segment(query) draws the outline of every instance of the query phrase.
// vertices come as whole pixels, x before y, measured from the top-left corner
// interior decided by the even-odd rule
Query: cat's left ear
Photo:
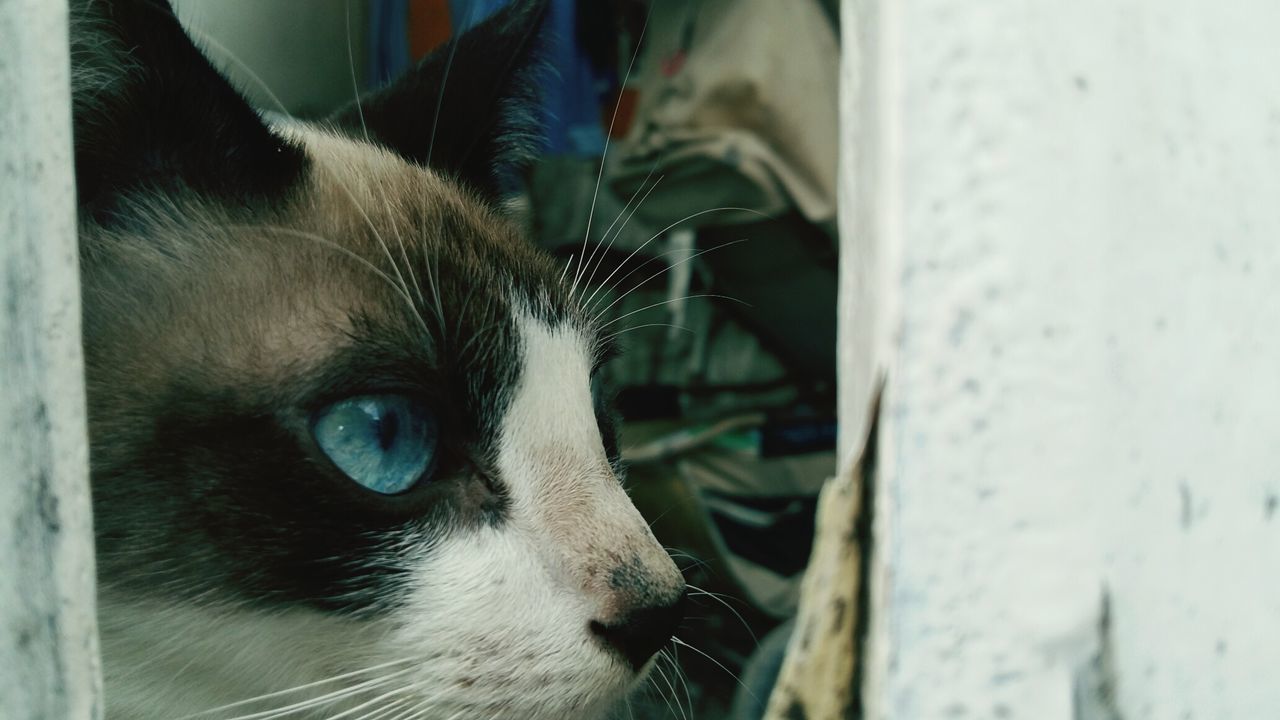
[[[77,193],[81,211],[101,221],[127,207],[124,198],[155,193],[189,191],[237,205],[279,200],[304,178],[309,161],[303,147],[271,131],[260,116],[193,44],[166,0],[72,0],[70,25]]]
[[[501,174],[528,161],[536,151],[539,140],[535,84],[542,24],[547,12],[547,0],[515,0],[492,17],[431,53],[399,79],[335,113],[329,120],[355,137],[367,137],[412,161],[454,176],[486,197],[497,200],[501,194]]]

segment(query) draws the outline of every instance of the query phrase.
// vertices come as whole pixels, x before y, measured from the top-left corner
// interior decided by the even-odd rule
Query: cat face
[[[73,25],[78,183],[100,611],[109,717],[277,717],[368,715],[476,718],[595,717],[605,712],[636,685],[681,618],[684,582],[619,483],[611,424],[593,389],[594,371],[611,350],[550,259],[530,247],[495,207],[494,159],[514,146],[510,113],[541,7],[521,3],[429,59],[403,80],[324,123],[265,126],[192,47],[163,3],[122,1],[81,7]],[[456,76],[440,91],[450,61]],[[442,123],[430,122],[440,98]]]

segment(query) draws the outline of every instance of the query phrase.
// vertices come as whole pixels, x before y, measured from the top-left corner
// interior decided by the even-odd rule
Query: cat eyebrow
[[[429,392],[438,384],[435,377],[439,371],[431,354],[393,347],[374,341],[358,341],[334,354],[313,374],[315,393],[320,399],[330,399],[354,392],[366,392],[400,390],[413,390]]]

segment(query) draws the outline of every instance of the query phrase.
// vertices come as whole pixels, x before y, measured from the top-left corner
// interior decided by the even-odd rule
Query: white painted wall
[[[26,0],[0,3],[0,718],[16,720],[94,719],[101,716],[87,454],[71,136],[66,2]]]
[[[846,82],[843,172],[845,418],[875,367],[888,370],[888,397],[882,416],[873,619],[865,690],[870,718],[1189,719],[1280,719],[1280,287],[1280,5],[1265,0],[1207,3],[1190,0],[914,0],[845,0]]]

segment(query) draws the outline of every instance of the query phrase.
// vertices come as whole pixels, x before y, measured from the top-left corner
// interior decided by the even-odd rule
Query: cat
[[[73,102],[91,463],[106,711],[109,720],[164,718],[591,718],[606,715],[642,681],[683,617],[686,586],[622,487],[613,419],[595,375],[614,350],[559,268],[502,213],[503,171],[527,156],[532,126],[538,30],[546,3],[519,1],[428,57],[402,77],[321,121],[265,121],[197,49],[164,0],[77,0],[72,11]]]

